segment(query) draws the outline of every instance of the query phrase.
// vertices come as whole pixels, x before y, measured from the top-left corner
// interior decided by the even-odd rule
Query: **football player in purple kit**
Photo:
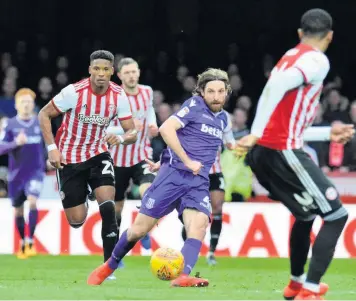
[[[171,286],[188,287],[195,287],[208,286],[208,280],[189,276],[197,261],[201,247],[211,215],[211,207],[209,193],[209,171],[215,160],[219,148],[222,143],[223,133],[229,130],[227,118],[222,109],[230,89],[229,81],[227,73],[218,69],[209,69],[198,76],[197,86],[192,97],[183,104],[181,110],[165,121],[159,130],[168,147],[163,152],[161,158],[161,166],[158,174],[152,185],[146,192],[142,200],[140,211],[131,227],[123,233],[118,241],[110,259],[93,271],[89,276],[88,285],[100,285],[118,266],[123,257],[133,248],[137,241],[147,234],[157,223],[159,219],[176,209],[186,229],[187,238],[181,251],[185,260],[184,271],[178,278],[172,281]]]
[[[8,189],[12,204],[15,209],[15,224],[22,241],[20,250],[16,256],[20,259],[25,259],[30,256],[36,255],[36,251],[33,244],[33,239],[38,217],[38,213],[36,203],[41,191],[45,168],[45,160],[44,145],[38,120],[34,112],[36,94],[31,90],[27,88],[21,88],[15,95],[15,106],[17,111],[17,115],[9,120],[5,130],[4,138],[0,143],[0,155],[9,153],[9,162]],[[24,203],[27,199],[30,208],[28,220],[29,226],[29,237],[25,239]]]

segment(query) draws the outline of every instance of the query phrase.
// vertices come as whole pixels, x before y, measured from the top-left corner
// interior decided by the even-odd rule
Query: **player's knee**
[[[212,202],[212,213],[213,215],[217,215],[222,214],[222,210],[224,201],[220,201],[216,202]]]
[[[29,205],[30,210],[34,210],[37,209],[37,197],[32,196],[28,196],[27,201],[28,199]]]
[[[19,217],[24,216],[24,209],[23,205],[19,207],[15,207],[14,209],[15,213],[15,217]]]
[[[66,211],[66,214],[69,225],[74,228],[79,228],[85,223],[87,216],[87,210],[73,210],[71,211]],[[74,208],[69,208],[72,209]]]
[[[128,241],[137,241],[144,237],[148,232],[147,229],[146,229],[143,227],[133,225],[130,229],[129,228],[127,233]]]
[[[338,221],[338,223],[342,223],[346,224],[346,222],[348,218],[348,213],[347,209],[343,206],[342,205],[337,209],[328,214],[323,218],[324,222],[329,222]]]
[[[209,224],[209,219],[207,215],[203,213],[199,212],[198,211],[195,217],[195,218],[190,221],[187,228],[187,237],[190,238],[195,238],[199,240],[205,239],[204,238],[206,234],[206,230]]]
[[[99,204],[104,202],[108,200],[114,200],[115,196],[115,188],[112,186],[102,186],[95,189],[95,194],[97,201]]]

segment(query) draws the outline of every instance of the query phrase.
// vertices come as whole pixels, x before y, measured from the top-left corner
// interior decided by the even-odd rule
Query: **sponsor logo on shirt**
[[[99,116],[101,115],[96,115],[86,116],[83,114],[78,114],[78,118],[80,122],[87,123],[96,124],[100,126],[108,126],[110,122],[110,119],[105,117]]]
[[[208,126],[209,125],[203,124],[202,123],[201,130],[202,132],[207,133],[211,135],[219,138],[222,139],[223,135],[223,132],[220,130],[216,128]]]

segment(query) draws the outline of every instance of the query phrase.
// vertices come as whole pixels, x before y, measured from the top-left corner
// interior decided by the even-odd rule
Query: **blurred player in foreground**
[[[172,282],[172,286],[186,287],[190,286],[195,287],[205,286],[209,284],[208,280],[189,276],[197,261],[211,213],[211,207],[209,193],[209,171],[214,162],[218,150],[222,142],[224,132],[229,130],[227,118],[222,109],[230,89],[227,73],[218,69],[208,69],[199,76],[194,96],[187,100],[179,111],[164,122],[160,128],[160,132],[168,147],[162,153],[160,170],[152,185],[145,193],[140,211],[131,227],[122,234],[116,246],[110,259],[91,273],[88,279],[88,285],[99,285],[117,268],[120,261],[134,246],[138,240],[145,236],[157,223],[159,219],[176,209],[185,226],[187,233],[187,238],[182,249],[185,262],[183,274]]]
[[[285,53],[272,72],[260,98],[255,118],[250,135],[244,137],[237,142],[237,155],[243,155],[250,149],[245,161],[250,165],[258,180],[270,193],[271,198],[281,201],[292,213],[296,219],[291,232],[290,245],[291,281],[284,291],[284,298],[289,299],[307,300],[306,299],[320,300],[327,291],[329,286],[320,282],[332,260],[336,244],[348,218],[348,214],[341,202],[337,190],[321,170],[303,150],[303,136],[306,141],[331,139],[336,142],[347,142],[354,134],[353,125],[336,125],[330,128],[309,127],[313,122],[324,80],[329,70],[329,62],[324,53],[328,47],[333,37],[332,18],[325,10],[313,9],[306,12],[301,19],[301,27],[298,31],[301,43]],[[312,249],[312,256],[307,274],[303,274],[310,246],[310,234],[315,216],[320,215],[324,222],[317,236]]]
[[[114,163],[114,169],[116,181],[116,192],[115,199],[116,217],[118,225],[120,228],[122,210],[124,205],[125,195],[130,184],[131,179],[134,184],[139,186],[139,191],[141,200],[145,192],[150,186],[156,175],[149,171],[148,165],[145,161],[146,158],[152,158],[152,149],[150,145],[149,137],[157,136],[158,130],[155,112],[153,106],[153,92],[151,87],[139,84],[140,70],[137,62],[131,58],[122,58],[118,64],[118,76],[122,83],[122,87],[127,95],[130,103],[131,109],[138,134],[136,143],[131,145],[123,145],[113,146],[110,150]],[[118,121],[114,120],[108,130],[108,132],[116,134],[122,134],[123,130]],[[149,249],[151,247],[149,234],[140,240],[144,248]]]
[[[135,143],[137,136],[128,99],[123,89],[109,80],[114,72],[113,63],[115,58],[109,51],[99,50],[91,53],[89,71],[90,77],[66,87],[47,104],[39,113],[39,118],[45,142],[47,146],[50,163],[57,169],[57,174],[63,207],[69,224],[74,228],[82,227],[86,219],[88,209],[87,205],[88,185],[95,192],[102,220],[102,235],[104,254],[104,261],[109,259],[117,240],[117,224],[115,216],[115,183],[112,159],[108,150],[108,145],[128,144]],[[112,120],[118,118],[125,134],[121,136],[106,133],[106,129]],[[56,135],[56,142],[53,137],[50,120],[60,114],[64,114],[62,124]]]
[[[36,203],[41,191],[45,168],[45,152],[43,140],[38,119],[34,112],[35,103],[34,103],[36,95],[32,90],[25,88],[21,88],[15,95],[15,106],[17,111],[17,115],[9,120],[5,130],[5,134],[3,139],[0,143],[0,154],[9,153],[9,168],[8,183],[9,195],[12,201],[12,204],[15,209],[15,224],[22,241],[20,250],[17,255],[19,259],[23,259],[36,254],[33,239],[38,217],[38,213]],[[29,237],[25,239],[24,201],[29,201],[29,215],[28,219],[29,227]]]
[[[209,188],[212,210],[212,220],[210,230],[210,240],[209,251],[207,255],[207,261],[208,265],[215,266],[217,262],[214,254],[221,234],[223,221],[222,210],[225,198],[225,184],[224,177],[222,173],[221,165],[220,161],[221,153],[221,148],[220,148],[217,155],[214,163],[210,170],[209,175],[209,179],[210,183]],[[228,112],[224,111],[226,115],[228,122],[230,130],[223,133],[223,140],[227,148],[231,150],[234,147],[235,143],[231,127],[231,120],[230,116]],[[183,226],[182,235],[184,241],[186,238],[186,230]],[[152,167],[152,162],[150,162],[150,163]]]

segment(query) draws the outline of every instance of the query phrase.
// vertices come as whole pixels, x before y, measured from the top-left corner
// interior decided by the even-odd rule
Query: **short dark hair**
[[[131,64],[137,64],[138,67],[138,65],[137,61],[132,58],[128,57],[124,57],[126,58],[122,58],[119,62],[117,67],[117,71],[120,72],[123,66]]]
[[[231,87],[229,83],[229,78],[227,72],[224,71],[220,69],[209,68],[209,69],[198,75],[198,78],[196,86],[193,92],[193,95],[202,95],[201,92],[204,91],[206,84],[211,81],[220,81],[224,82],[225,86],[229,94],[231,91]]]
[[[333,21],[331,15],[326,11],[322,9],[317,8],[306,11],[302,16],[300,26],[305,36],[315,36],[320,38],[324,38],[328,32],[332,29],[332,25]]]
[[[114,55],[110,52],[106,50],[96,50],[98,51],[94,51],[90,56],[90,62],[97,59],[102,59],[110,61],[113,65],[114,59]]]

